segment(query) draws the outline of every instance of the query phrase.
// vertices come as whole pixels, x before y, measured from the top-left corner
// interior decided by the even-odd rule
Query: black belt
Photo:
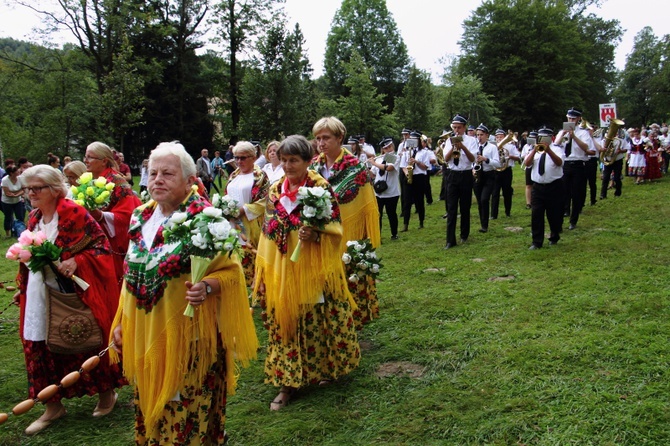
[[[470,170],[458,170],[450,169],[450,173],[451,172],[455,174],[471,173],[470,174],[473,172]]]
[[[576,160],[566,160],[565,163],[570,164],[579,164],[583,165],[587,162],[586,161]]]

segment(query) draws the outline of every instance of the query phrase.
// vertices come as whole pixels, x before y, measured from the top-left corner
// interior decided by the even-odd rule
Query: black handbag
[[[386,173],[384,177],[384,179],[382,179],[375,181],[373,185],[375,192],[380,193],[381,193],[388,189],[388,184],[386,180],[388,175],[388,171],[386,171]]]

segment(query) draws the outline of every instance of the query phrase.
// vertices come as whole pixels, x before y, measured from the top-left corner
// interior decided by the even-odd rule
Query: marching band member
[[[401,132],[402,140],[398,146],[398,154],[400,161],[399,165],[400,171],[400,175],[399,179],[400,189],[401,212],[400,216],[403,217],[403,213],[405,208],[405,201],[409,199],[407,191],[407,172],[409,147],[407,146],[411,131],[407,128],[403,128]]]
[[[591,207],[597,203],[596,197],[597,195],[597,180],[598,166],[600,162],[600,153],[594,141],[593,136],[594,128],[587,122],[585,122],[586,127],[592,142],[592,153],[589,153],[585,169],[587,183],[589,191],[590,203]]]
[[[524,170],[525,178],[525,193],[526,209],[531,209],[531,198],[532,188],[531,169],[526,166],[525,163],[526,158],[532,149],[536,142],[537,138],[537,131],[531,131],[528,135],[528,139],[522,149],[520,157],[521,161],[521,165]]]
[[[520,154],[515,142],[513,141],[504,145],[504,149],[507,150],[508,158],[507,167],[502,170],[497,170],[494,175],[495,181],[491,203],[491,215],[492,219],[497,219],[498,215],[500,195],[502,190],[505,212],[505,214],[508,218],[511,214],[513,190],[512,186],[513,176],[513,168],[516,162],[520,162]],[[502,129],[498,129],[495,134],[496,144],[500,143],[507,135]],[[500,160],[502,169],[503,160]]]
[[[401,232],[407,232],[411,215],[411,207],[413,203],[419,216],[419,229],[423,229],[425,216],[425,205],[424,200],[429,179],[427,172],[431,163],[431,151],[426,149],[426,145],[422,138],[422,133],[414,131],[410,134],[410,138],[418,141],[417,146],[411,149],[408,153],[408,167],[413,166],[412,182],[407,185],[408,196],[405,201],[405,207],[403,210],[404,226]]]
[[[394,146],[392,137],[388,136],[383,139],[379,144],[382,155],[379,163],[374,157],[368,161],[375,176],[375,183],[381,180],[385,181],[387,185],[387,189],[380,191],[375,191],[379,213],[379,221],[380,233],[382,226],[382,216],[385,208],[391,231],[391,240],[398,240],[398,227],[397,204],[400,196],[399,177],[399,169],[400,158],[394,154]]]
[[[445,249],[449,249],[456,246],[456,222],[460,205],[461,217],[460,238],[462,244],[467,240],[470,230],[470,212],[472,197],[473,176],[471,171],[477,149],[477,140],[473,137],[465,135],[467,120],[463,117],[457,114],[452,120],[451,126],[454,133],[453,138],[461,139],[452,143],[450,138],[445,142],[444,153],[444,159],[449,165],[449,174],[447,182],[447,192],[446,196],[447,206],[447,237]]]
[[[630,148],[630,144],[626,139],[622,138],[623,134],[623,129],[619,129],[619,136],[612,143],[617,145],[614,154],[614,161],[609,164],[603,164],[602,183],[601,185],[600,200],[607,199],[607,191],[609,186],[610,178],[614,182],[615,196],[621,196],[622,192],[622,183],[621,178],[624,160],[627,152]],[[607,151],[602,138],[594,138],[594,144],[599,153]],[[606,134],[605,130],[602,135]]]
[[[563,175],[564,155],[562,147],[551,142],[553,131],[548,128],[543,128],[538,131],[538,144],[534,145],[524,162],[528,168],[532,168],[531,177],[533,182],[531,204],[532,212],[531,216],[532,240],[531,250],[539,249],[543,246],[545,225],[544,221],[545,213],[550,229],[549,245],[556,245],[562,232],[564,191],[562,180]]]
[[[575,130],[563,130],[557,134],[555,142],[563,147],[565,156],[563,170],[563,178],[565,202],[564,207],[564,216],[569,218],[570,223],[569,230],[575,229],[582,209],[585,203],[587,182],[586,175],[586,164],[589,155],[596,151],[592,148],[591,138],[587,130],[578,126],[582,114],[579,110],[572,108],[566,114],[568,121],[575,124]],[[564,136],[568,139],[563,142]]]
[[[494,187],[496,169],[500,167],[499,154],[497,147],[493,144],[489,142],[489,129],[482,123],[476,129],[476,136],[478,143],[478,149],[476,153],[475,162],[473,166],[475,178],[474,187],[475,196],[477,200],[481,227],[478,232],[486,233],[488,230],[489,216],[489,206]]]

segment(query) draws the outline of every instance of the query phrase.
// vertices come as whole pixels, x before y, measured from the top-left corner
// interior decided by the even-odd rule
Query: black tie
[[[566,145],[565,154],[565,158],[567,158],[569,157],[571,153],[572,141],[572,137],[569,137],[568,141]]]
[[[460,159],[458,157],[454,157],[452,158],[455,166],[458,166]],[[454,152],[459,149],[453,149]],[[460,156],[460,153],[459,154]]]
[[[485,146],[483,145],[482,144],[479,148],[479,155],[482,156],[483,154],[483,150]]]
[[[544,175],[545,171],[546,152],[543,152],[541,156],[539,162],[539,167],[538,165],[539,171],[539,175]]]

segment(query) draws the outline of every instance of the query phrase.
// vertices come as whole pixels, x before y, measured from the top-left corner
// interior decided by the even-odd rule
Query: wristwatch
[[[212,292],[212,288],[209,284],[208,282],[204,281],[201,282],[205,285],[206,295],[209,296]]]

